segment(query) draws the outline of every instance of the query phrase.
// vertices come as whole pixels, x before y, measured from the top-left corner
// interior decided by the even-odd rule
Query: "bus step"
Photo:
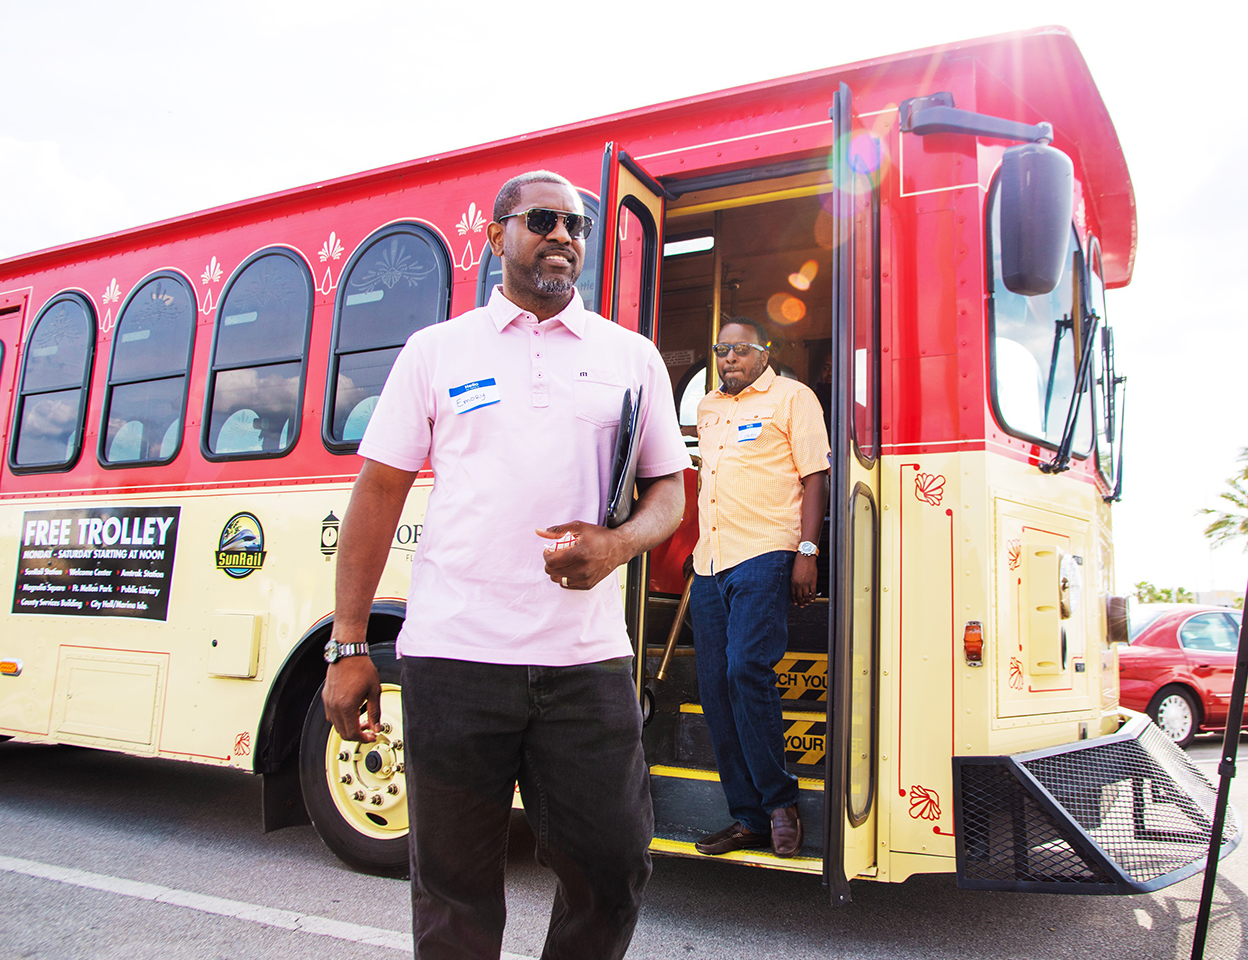
[[[783,713],[787,769],[799,776],[822,778],[826,743],[826,715],[823,709],[807,710],[790,708],[787,703]],[[714,767],[715,761],[708,731],[700,704],[688,703],[681,705],[676,729],[675,752],[677,763]]]
[[[702,856],[692,847],[696,841],[727,826],[731,819],[717,774],[712,767],[656,765],[650,768],[651,788],[655,814],[655,851],[677,855]],[[807,869],[799,864],[809,858],[819,865],[823,847],[823,781],[799,776],[799,809],[804,831],[803,857],[794,858],[776,858],[764,851],[744,851],[715,858],[744,860],[757,863],[760,857],[794,869]]]

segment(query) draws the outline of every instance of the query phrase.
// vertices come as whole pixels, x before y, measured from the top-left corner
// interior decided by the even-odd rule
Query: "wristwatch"
[[[808,541],[801,541],[797,548],[797,552],[800,556],[807,557],[816,557],[819,552],[818,546],[814,542]]]
[[[368,655],[368,643],[357,643],[341,644],[335,639],[331,638],[324,647],[324,659],[328,664],[332,664],[345,657]]]

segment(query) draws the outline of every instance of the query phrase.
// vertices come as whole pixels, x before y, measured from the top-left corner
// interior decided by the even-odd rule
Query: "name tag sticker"
[[[495,378],[491,378],[472,382],[449,389],[449,396],[453,406],[455,414],[459,415],[486,406],[499,402],[501,398]]]
[[[758,422],[748,423],[738,425],[737,430],[737,442],[751,441],[757,439],[761,433],[763,428],[763,423],[759,420]]]

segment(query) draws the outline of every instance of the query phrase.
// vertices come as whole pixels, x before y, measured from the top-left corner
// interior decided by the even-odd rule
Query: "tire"
[[[1157,726],[1179,746],[1184,747],[1191,743],[1199,729],[1200,713],[1195,697],[1184,687],[1170,686],[1163,689],[1156,694],[1148,706],[1147,712]]]
[[[402,716],[398,666],[392,643],[371,645],[370,652],[382,684],[381,705],[382,732],[373,744],[345,742],[326,719],[322,702],[323,684],[307,710],[300,747],[299,768],[305,806],[320,838],[339,859],[359,871],[389,876],[408,875],[408,815],[406,785],[403,771]]]

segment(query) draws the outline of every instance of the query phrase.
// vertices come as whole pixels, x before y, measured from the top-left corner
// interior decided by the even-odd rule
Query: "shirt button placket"
[[[544,357],[545,351],[545,336],[540,324],[533,327],[533,338],[530,343],[532,405],[536,408],[543,408],[549,405],[549,395],[547,387],[547,374]]]

